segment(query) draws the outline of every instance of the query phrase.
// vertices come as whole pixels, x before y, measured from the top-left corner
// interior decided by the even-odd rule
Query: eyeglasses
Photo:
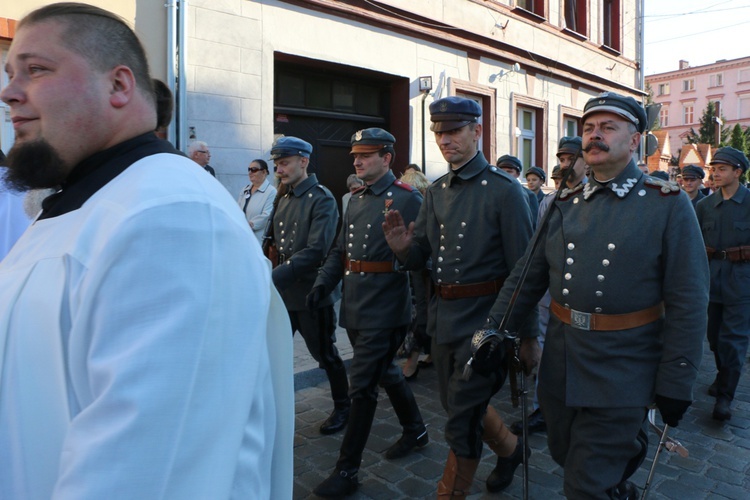
[[[248,170],[249,173],[255,173],[264,169],[261,168],[259,167],[249,167]]]
[[[210,151],[206,150],[199,150],[196,152],[210,155]]]

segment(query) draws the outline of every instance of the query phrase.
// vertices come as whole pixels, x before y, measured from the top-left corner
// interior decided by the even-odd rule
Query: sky
[[[692,67],[713,63],[721,59],[732,59],[750,56],[750,0],[645,0],[645,75],[649,75],[678,70],[679,60],[687,60]]]

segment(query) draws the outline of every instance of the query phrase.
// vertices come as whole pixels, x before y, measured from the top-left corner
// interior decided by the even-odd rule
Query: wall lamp
[[[506,70],[502,69],[497,73],[491,74],[489,77],[489,83],[493,83],[497,80],[502,78],[507,75],[514,72],[518,72],[522,69],[519,63],[515,63],[510,70]]]

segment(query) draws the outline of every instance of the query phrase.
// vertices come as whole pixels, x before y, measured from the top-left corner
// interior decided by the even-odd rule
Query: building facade
[[[395,170],[402,170],[409,162],[424,165],[428,178],[440,177],[447,168],[429,129],[428,104],[443,96],[460,95],[474,99],[483,107],[483,134],[481,148],[490,161],[507,152],[520,157],[526,168],[536,164],[549,173],[554,166],[557,141],[564,135],[577,135],[582,107],[590,97],[607,90],[643,98],[641,23],[643,0],[200,0],[163,2],[143,0],[89,1],[125,16],[143,39],[150,57],[154,76],[164,79],[176,93],[177,105],[170,137],[184,151],[191,137],[209,142],[218,178],[234,196],[247,182],[246,167],[253,158],[265,158],[278,134],[301,136],[315,147],[310,169],[337,195],[344,194],[346,177],[352,170],[348,140],[357,129],[374,126],[386,128],[397,138]],[[10,25],[27,11],[48,2],[20,0],[0,6],[0,21]],[[12,142],[12,127],[8,133],[8,108],[2,108],[5,117],[0,144],[6,152]],[[5,54],[13,32],[0,33],[0,50]]]
[[[677,155],[687,141],[688,133],[692,127],[697,133],[700,126],[700,120],[709,102],[718,103],[725,127],[731,129],[738,123],[744,128],[750,126],[750,57],[728,60],[721,60],[714,63],[691,68],[687,61],[680,61],[679,69],[669,72],[646,76],[646,83],[652,90],[654,102],[661,103],[660,124],[662,130],[668,131],[671,151]]]

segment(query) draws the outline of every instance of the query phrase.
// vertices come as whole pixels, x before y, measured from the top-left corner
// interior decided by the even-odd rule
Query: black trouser
[[[709,302],[708,311],[707,336],[711,350],[714,354],[718,372],[717,379],[717,388],[718,396],[733,400],[747,353],[750,336],[750,304],[725,304],[714,302]]]
[[[293,332],[300,332],[312,357],[318,362],[320,368],[324,369],[328,377],[334,402],[344,406],[348,406],[348,385],[345,366],[335,345],[336,338],[335,333],[336,316],[333,305],[327,305],[312,311],[289,311],[290,318]]]
[[[403,341],[408,327],[402,326],[394,328],[372,329],[346,329],[353,349],[353,356],[350,368],[350,397],[354,399],[359,398],[377,401],[378,391],[378,386],[387,387],[399,383],[403,378],[402,372],[393,361],[396,352]]]

